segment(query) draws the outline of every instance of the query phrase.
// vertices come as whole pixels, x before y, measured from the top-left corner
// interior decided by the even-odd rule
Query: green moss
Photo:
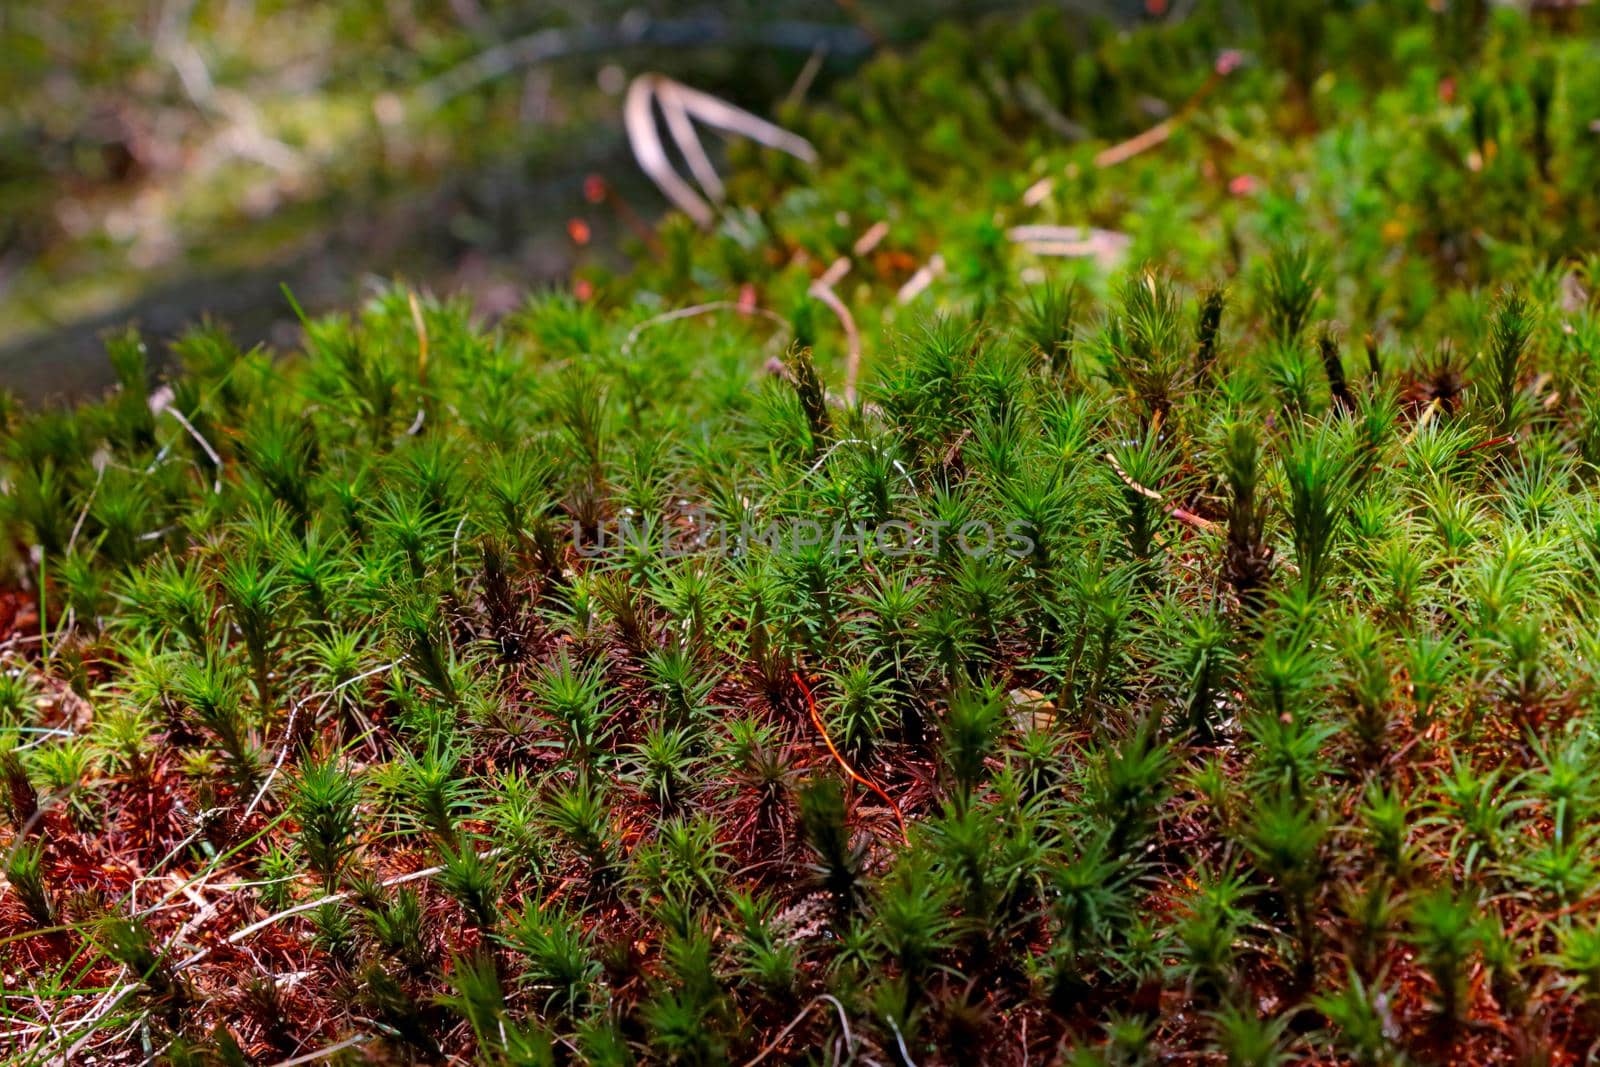
[[[1297,4],[1260,39],[1222,19],[1120,36],[1038,15],[881,57],[824,105],[791,112],[828,161],[809,174],[745,153],[730,183],[746,207],[704,234],[671,222],[661,261],[590,279],[591,295],[538,294],[500,323],[392,285],[351,313],[308,322],[300,352],[243,354],[214,326],[184,338],[166,409],[144,406],[144,353],[117,341],[121,393],[70,412],[15,413],[4,450],[6,548],[18,607],[0,690],[11,904],[0,905],[0,962],[53,1010],[32,1051],[85,1039],[109,1057],[177,1041],[182,1049],[360,1044],[375,1055],[542,1063],[574,1047],[598,1061],[726,1062],[768,1055],[953,1062],[1215,1053],[1248,1062],[1340,1054],[1364,1062],[1514,1058],[1520,1033],[1577,1054],[1592,1041],[1600,785],[1595,780],[1600,544],[1593,201],[1574,183],[1593,147],[1568,129],[1593,91],[1592,40],[1496,12],[1479,28],[1428,11]],[[1261,46],[1180,118],[1168,140],[1107,167],[1095,155],[1143,125],[1143,96],[1186,97],[1208,82],[1217,46]],[[810,282],[841,254],[854,261],[834,290],[861,328],[861,396],[844,401],[848,336]],[[1078,262],[1045,257],[1016,226],[1110,227]],[[1023,79],[1089,136],[1080,144],[1018,101]],[[662,310],[740,298],[745,282],[761,313]],[[142,982],[101,1016],[89,1006],[122,973]],[[946,268],[902,302],[900,287],[937,253]],[[880,220],[889,233],[869,254],[850,247]],[[297,979],[248,986],[256,962]]]

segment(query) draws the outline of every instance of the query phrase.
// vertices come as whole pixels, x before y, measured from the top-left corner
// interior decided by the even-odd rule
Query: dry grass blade
[[[625,356],[630,355],[640,336],[645,330],[664,324],[714,312],[727,311],[746,316],[759,316],[777,324],[780,328],[777,336],[783,337],[793,330],[790,323],[780,315],[768,309],[730,301],[714,301],[671,310],[658,314],[639,323],[630,330],[621,345],[621,353]]]
[[[363,1044],[370,1040],[366,1035],[358,1035],[317,1050],[277,1062],[273,1067],[299,1067],[299,1065],[311,1063],[326,1059],[336,1055],[340,1052]]]
[[[1131,238],[1126,234],[1097,228],[1076,226],[1028,225],[1014,227],[1007,231],[1008,238],[1034,255],[1073,258],[1094,258],[1103,269],[1112,269],[1123,259],[1131,243]]]
[[[318,716],[336,694],[349,686],[393,669],[395,663],[386,663],[345,680],[324,693],[314,694],[310,697],[295,702],[285,727],[279,752],[270,771],[244,810],[241,821],[249,817],[265,796],[282,767],[295,735],[296,720],[301,710],[308,701],[318,696],[323,698],[318,710]]]
[[[874,224],[858,238],[852,246],[852,254],[858,257],[868,255],[877,248],[889,233],[889,224],[885,221],[880,220]]]

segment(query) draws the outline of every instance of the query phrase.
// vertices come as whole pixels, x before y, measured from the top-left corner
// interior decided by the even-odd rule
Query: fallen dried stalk
[[[110,463],[100,463],[97,467],[96,479],[78,515],[70,534],[66,548],[66,554],[71,554],[79,536],[84,522],[92,505],[104,478],[105,469]]]
[[[1435,399],[1430,401],[1420,417],[1416,421],[1402,442],[1403,446],[1408,445],[1413,441],[1417,433],[1423,429],[1434,417],[1440,409],[1439,401]]]
[[[133,982],[119,990],[114,988],[106,993],[86,1017],[82,1025],[86,1028],[84,1033],[68,1048],[59,1060],[53,1061],[64,1066],[79,1062],[76,1057],[79,1051],[94,1035],[101,1019],[110,1014],[122,1000],[143,987],[143,982]]]
[[[1034,207],[1043,202],[1053,191],[1054,179],[1046,177],[1035,182],[1024,191],[1021,202],[1028,207]]]
[[[831,288],[841,281],[849,272],[851,268],[851,263],[848,257],[841,256],[835,259],[824,272],[824,273],[815,280],[815,284],[826,287]]]
[[[1501,445],[1517,443],[1518,435],[1514,432],[1491,438],[1479,443],[1460,450],[1457,454],[1464,456],[1478,451],[1497,447]]]
[[[421,387],[426,385],[429,351],[429,339],[425,321],[419,301],[414,290],[408,290],[407,294],[410,313],[418,342],[418,380]]]
[[[830,285],[823,284],[824,279],[817,279],[809,288],[809,293],[830,308],[840,322],[846,336],[847,352],[843,393],[847,405],[854,405],[856,401],[856,386],[861,358],[862,349],[859,331],[849,310]]]

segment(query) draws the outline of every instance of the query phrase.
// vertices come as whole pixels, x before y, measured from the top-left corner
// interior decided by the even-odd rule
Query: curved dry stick
[[[827,306],[839,320],[846,335],[847,351],[844,386],[844,396],[847,404],[852,405],[856,402],[856,385],[861,359],[862,349],[859,331],[849,310],[831,286],[824,284],[820,278],[809,287],[809,293]]]
[[[896,819],[904,841],[908,846],[910,842],[905,820],[900,808],[889,794],[879,786],[856,771],[837,749],[820,716],[811,690],[800,673],[792,670],[792,676],[804,695],[811,719],[833,757],[851,778],[871,790],[888,804]]]
[[[895,1037],[900,1056],[906,1067],[916,1067],[915,1063],[911,1057],[903,1036],[898,1026],[890,1015],[886,1014],[883,1017],[885,1022],[889,1025]]]

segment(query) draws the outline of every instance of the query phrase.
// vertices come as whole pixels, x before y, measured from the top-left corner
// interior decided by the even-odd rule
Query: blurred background
[[[634,165],[621,129],[621,95],[635,73],[658,70],[765,115],[780,101],[817,95],[879,48],[916,42],[940,21],[973,19],[1021,4],[974,0],[749,0],[716,4],[467,0],[7,0],[0,10],[0,383],[29,401],[98,389],[109,379],[100,338],[108,328],[133,322],[157,342],[208,313],[229,322],[243,342],[291,343],[293,322],[283,285],[311,312],[350,303],[377,276],[400,276],[439,293],[466,291],[487,315],[503,311],[529,289],[564,277],[582,257],[621,259],[630,211],[647,220],[664,206]],[[1182,16],[1160,0],[1070,0],[1075,11],[1117,19]],[[598,177],[623,211],[590,211]]]

